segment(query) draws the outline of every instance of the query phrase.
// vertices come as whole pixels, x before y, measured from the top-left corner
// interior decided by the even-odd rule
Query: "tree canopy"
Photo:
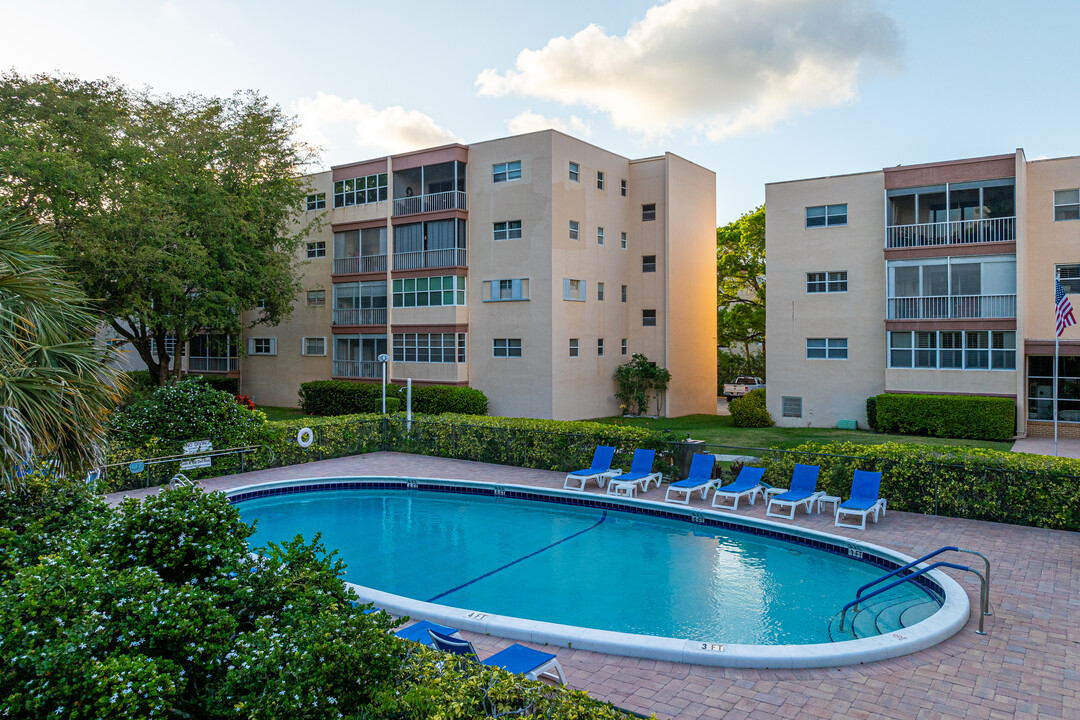
[[[723,347],[736,347],[742,344],[744,353],[749,353],[748,345],[765,342],[765,207],[761,206],[730,223],[717,229],[717,297],[718,315],[717,320],[718,344]]]
[[[175,337],[178,348],[200,332],[236,334],[241,330],[240,312],[260,306],[256,324],[277,324],[289,316],[297,289],[296,249],[313,226],[296,223],[308,189],[303,170],[313,158],[313,151],[293,138],[294,122],[258,93],[244,92],[229,98],[155,95],[126,88],[113,80],[84,81],[67,76],[24,77],[11,72],[0,76],[0,197],[55,230],[75,278],[118,334],[130,342],[161,385],[175,360],[166,353],[166,337]]]

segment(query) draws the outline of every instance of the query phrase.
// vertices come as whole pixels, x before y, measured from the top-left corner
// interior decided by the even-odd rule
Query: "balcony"
[[[188,364],[188,370],[192,372],[214,372],[223,373],[236,370],[238,369],[238,359],[234,357],[189,357]]]
[[[376,379],[381,378],[381,363],[374,361],[351,361],[333,360],[333,375],[337,377],[355,378]]]
[[[451,248],[432,250],[394,253],[393,270],[410,270],[428,268],[459,266],[463,267],[467,265],[467,254],[464,248]]]
[[[387,255],[381,255],[344,257],[335,257],[333,260],[333,274],[347,274],[381,272],[385,272],[387,268]]]
[[[1016,317],[1016,294],[1006,295],[967,295],[891,298],[887,298],[887,319],[1011,319]]]
[[[886,226],[886,248],[930,247],[944,245],[1015,241],[1015,216],[1003,217],[890,226]]]
[[[467,195],[464,191],[447,191],[408,197],[394,198],[393,203],[393,216],[403,216],[457,209],[462,210],[467,210]]]
[[[334,325],[343,326],[374,325],[385,325],[387,321],[387,313],[386,308],[342,308],[332,310],[332,321]]]

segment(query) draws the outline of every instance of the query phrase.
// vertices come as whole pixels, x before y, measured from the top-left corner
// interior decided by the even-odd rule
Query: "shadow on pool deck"
[[[607,655],[571,649],[557,650],[570,685],[630,710],[675,718],[894,718],[898,720],[933,718],[1079,718],[1080,706],[1080,534],[985,522],[893,512],[865,531],[833,528],[831,515],[797,515],[792,524],[864,540],[916,557],[944,545],[956,545],[984,552],[992,561],[992,617],[986,618],[986,637],[974,634],[978,618],[974,612],[963,630],[938,646],[902,658],[858,666],[803,670],[751,670],[707,667]],[[201,484],[208,489],[220,490],[276,480],[327,477],[379,476],[460,479],[560,488],[565,474],[426,456],[382,452],[211,479]],[[509,640],[464,632],[484,656],[512,644]],[[974,579],[949,572],[964,587],[976,608],[979,588]],[[738,516],[764,518],[763,503],[736,512]],[[114,504],[126,495],[141,498],[157,489],[112,494],[105,497]],[[662,491],[653,489],[644,498],[662,501]],[[696,494],[691,506],[707,507]]]

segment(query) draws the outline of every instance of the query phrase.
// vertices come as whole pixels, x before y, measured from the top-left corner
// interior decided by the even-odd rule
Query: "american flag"
[[[1056,326],[1057,336],[1060,337],[1064,330],[1068,327],[1076,324],[1071,304],[1063,287],[1060,282],[1056,280],[1056,290],[1055,294],[1056,312]]]

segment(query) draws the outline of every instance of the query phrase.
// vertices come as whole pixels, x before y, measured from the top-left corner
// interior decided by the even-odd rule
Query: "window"
[[[621,356],[628,356],[628,341],[625,337],[621,341]]]
[[[577,279],[564,279],[564,300],[577,301],[586,301],[586,281]]]
[[[304,337],[302,341],[302,355],[307,356],[326,356],[326,337]]]
[[[306,243],[306,255],[308,259],[320,258],[326,256],[326,241],[316,241]]]
[[[1054,190],[1054,221],[1076,220],[1080,218],[1080,189]]]
[[[579,240],[579,222],[571,220],[569,223],[569,238],[573,240]]]
[[[933,368],[937,367],[937,332],[914,332],[915,338],[914,367],[918,368]]]
[[[815,206],[806,208],[806,227],[809,228],[831,226],[841,226],[847,224],[847,204],[836,204],[838,205]]]
[[[628,184],[626,179],[621,180],[621,184],[620,188],[621,196],[627,197],[628,193]]]
[[[398,362],[453,363],[464,363],[466,359],[466,333],[404,333],[393,335],[393,361]]]
[[[521,339],[493,339],[493,357],[521,357]]]
[[[325,197],[325,193],[309,194],[306,199],[306,209],[309,211],[325,209],[326,205]]]
[[[624,250],[628,248],[628,239],[626,231],[621,233],[620,243],[621,243],[620,247]]]
[[[782,417],[793,417],[797,418],[802,417],[802,397],[782,396]]]
[[[326,294],[325,290],[315,290],[306,292],[306,305],[310,307],[318,307],[325,306],[326,302]]]
[[[575,182],[579,182],[579,164],[574,162],[569,162],[569,180]]]
[[[387,200],[387,173],[381,173],[334,182],[334,207],[338,208]]]
[[[912,333],[908,332],[889,332],[889,366],[895,368],[908,368],[912,367],[913,360],[912,343]]]
[[[603,282],[597,282],[597,297],[598,301],[604,301],[604,291],[605,287]]]
[[[256,302],[256,309],[265,309],[266,305],[266,303],[265,299],[258,299]]]
[[[605,342],[603,338],[599,338],[597,342],[597,357],[603,357],[605,348],[604,343]]]
[[[604,190],[604,173],[601,171],[597,171],[597,188],[600,190]]]
[[[643,326],[656,326],[656,309],[644,309],[642,312],[642,322]]]
[[[1028,418],[1032,420],[1054,420],[1054,356],[1029,356],[1027,360],[1028,400]],[[1080,359],[1072,355],[1058,357],[1057,378],[1057,405],[1058,421],[1076,423],[1080,418]]]
[[[809,359],[848,359],[848,338],[807,338],[806,343],[806,357]]]
[[[1056,265],[1056,277],[1068,295],[1080,293],[1080,264],[1071,264],[1067,265]]]
[[[250,355],[276,355],[276,338],[271,337],[269,338],[249,338],[249,346],[248,350]]]
[[[938,366],[944,369],[963,369],[963,343],[962,341],[963,333],[955,331],[939,332],[939,355]]]
[[[483,300],[487,302],[498,301],[520,301],[529,299],[529,281],[527,278],[505,279],[484,281],[484,295]]]
[[[494,165],[493,168],[493,183],[499,183],[521,179],[521,161],[513,161]]]
[[[628,285],[621,285],[621,302],[625,303],[627,301],[628,289]]]
[[[171,357],[175,357],[176,353],[176,337],[173,335],[166,335],[165,342],[165,353]],[[150,338],[150,351],[152,355],[160,360],[160,356],[158,352],[158,346],[155,338]]]
[[[642,272],[656,272],[656,255],[647,255],[642,257]]]
[[[570,338],[569,341],[569,357],[574,358],[579,357],[579,340],[576,338]]]
[[[441,306],[464,306],[466,302],[466,278],[462,276],[448,276],[401,278],[392,280],[393,308]]]
[[[656,203],[650,204],[642,204],[642,221],[655,221],[656,217]]]
[[[597,245],[604,245],[604,227],[598,227],[597,232]]]
[[[522,236],[522,224],[520,220],[515,221],[495,222],[493,225],[493,241],[499,241],[511,239],[520,239]]]
[[[889,368],[902,368],[964,370],[1016,370],[1016,346],[1015,331],[916,331],[912,332],[889,332]]]
[[[826,293],[847,292],[847,271],[836,271],[834,272],[815,272],[806,274],[806,293]]]

